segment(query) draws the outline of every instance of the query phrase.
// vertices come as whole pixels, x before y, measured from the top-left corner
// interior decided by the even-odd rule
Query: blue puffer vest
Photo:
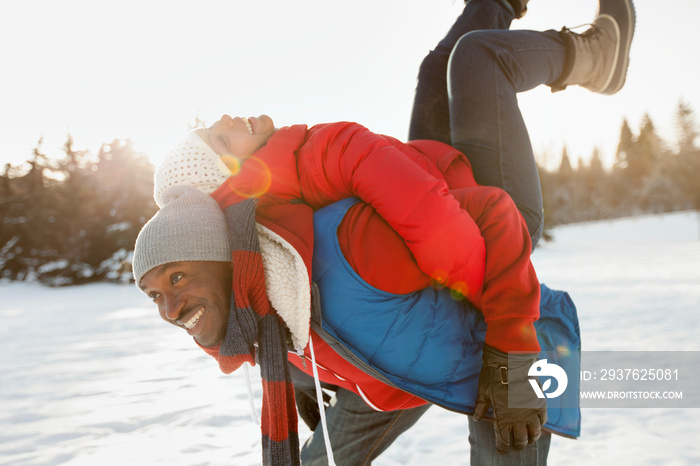
[[[314,233],[313,280],[321,291],[319,305],[312,314],[312,326],[317,333],[347,360],[365,372],[389,384],[450,410],[470,414],[474,412],[486,326],[481,313],[464,300],[455,300],[447,289],[428,288],[408,294],[397,295],[374,288],[362,279],[344,258],[337,239],[337,229],[346,212],[358,199],[346,199],[319,210],[314,215]],[[543,358],[564,368],[568,377],[568,387],[560,397],[547,399],[548,415],[547,430],[569,437],[576,437],[580,435],[579,385],[580,363],[580,335],[576,310],[567,293],[552,290],[541,284],[541,301],[540,318],[535,324]]]

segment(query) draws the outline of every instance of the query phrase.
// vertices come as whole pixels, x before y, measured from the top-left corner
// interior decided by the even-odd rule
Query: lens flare
[[[260,197],[268,191],[272,182],[272,176],[271,171],[265,162],[255,156],[251,156],[246,159],[236,171],[241,176],[232,177],[227,180],[230,189],[241,197],[248,198]]]
[[[225,164],[231,175],[235,175],[239,172],[241,165],[240,161],[235,157],[229,154],[224,155],[220,156],[221,161]],[[229,173],[224,173],[228,175]]]
[[[464,294],[463,294],[459,291],[453,290],[455,289],[450,289],[450,295],[453,300],[458,301],[463,301],[465,298]]]
[[[557,345],[556,348],[557,353],[561,356],[567,357],[571,355],[571,351],[568,347],[561,345]]]
[[[536,332],[533,327],[532,327],[528,325],[522,325],[520,329],[523,338],[527,338],[536,337]]]
[[[457,301],[464,300],[466,295],[468,291],[468,287],[466,283],[462,282],[457,282],[452,285],[450,294],[453,299]]]
[[[439,269],[434,271],[431,275],[431,277],[436,283],[440,284],[444,284],[447,280],[448,274],[445,270],[441,270]]]

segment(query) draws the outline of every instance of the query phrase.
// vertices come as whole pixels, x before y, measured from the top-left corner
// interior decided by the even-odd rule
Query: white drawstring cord
[[[323,434],[326,447],[327,457],[329,466],[336,466],[334,459],[328,431],[325,414],[325,407],[323,401],[323,393],[320,384],[313,345],[313,341],[310,337],[309,342],[310,348],[315,387],[320,414]],[[260,424],[260,419],[256,410],[254,400],[251,380],[248,363],[243,363],[250,409],[252,420],[259,426]]]
[[[260,419],[258,415],[257,411],[255,407],[251,379],[249,369],[249,364],[244,362],[244,372],[246,380],[248,396],[251,414],[252,420],[260,427]]]
[[[323,393],[320,384],[316,362],[312,338],[310,336],[309,341],[309,349],[310,349],[315,386],[321,421],[328,462],[329,466],[336,466],[334,459],[326,422],[325,409],[323,399]]]

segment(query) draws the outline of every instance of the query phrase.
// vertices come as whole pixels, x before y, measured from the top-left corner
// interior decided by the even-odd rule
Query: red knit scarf
[[[263,387],[263,398],[261,422],[263,454],[263,465],[283,466],[300,464],[296,405],[287,354],[285,327],[267,298],[262,258],[255,226],[255,212],[257,200],[249,199],[223,209],[228,221],[232,255],[233,277],[231,305],[226,334],[217,354],[209,348],[207,352],[216,358],[222,371],[228,374],[236,370],[245,362],[255,365],[255,348],[254,343],[258,342],[258,355]]]

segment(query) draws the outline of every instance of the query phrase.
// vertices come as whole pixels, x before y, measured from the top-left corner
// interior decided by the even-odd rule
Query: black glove
[[[483,365],[480,375],[477,399],[474,414],[474,420],[478,421],[484,417],[489,408],[493,406],[494,425],[498,452],[504,454],[512,447],[519,451],[535,441],[541,436],[541,429],[547,419],[546,400],[538,398],[528,380],[528,369],[538,358],[538,353],[520,354],[507,354],[485,344],[482,357]],[[509,388],[511,396],[511,404],[519,407],[509,407]]]

